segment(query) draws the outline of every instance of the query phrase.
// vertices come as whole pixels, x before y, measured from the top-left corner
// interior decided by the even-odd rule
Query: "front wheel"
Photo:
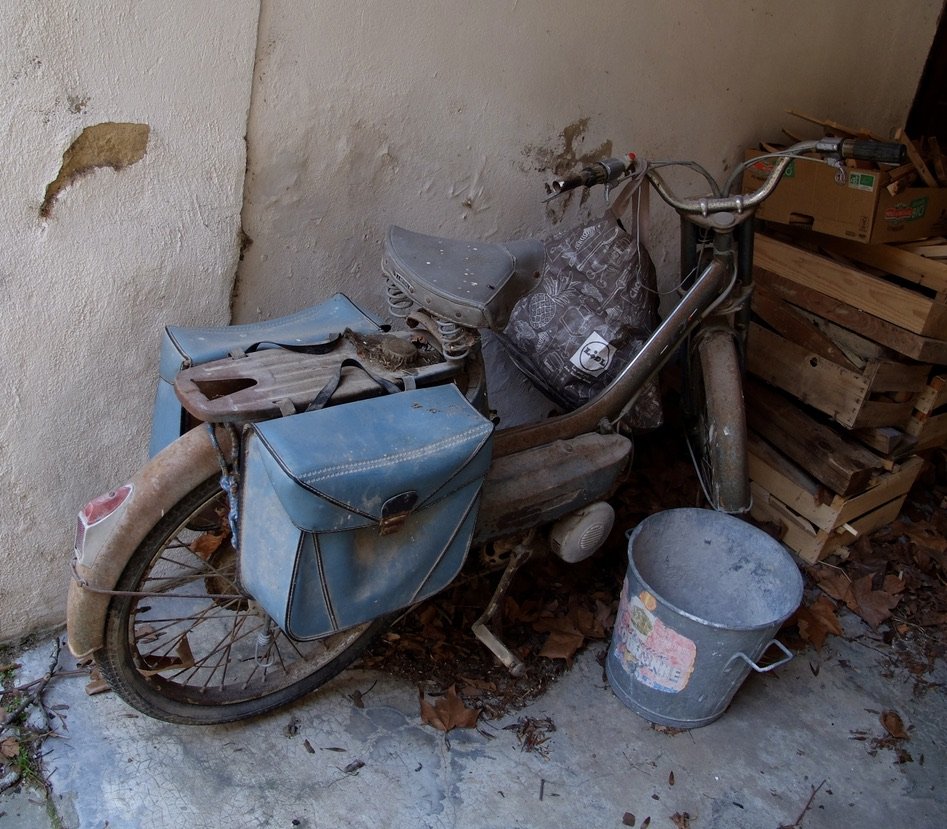
[[[104,646],[95,657],[99,668],[115,692],[136,709],[158,719],[183,724],[214,724],[249,718],[283,705],[321,686],[355,660],[391,620],[385,617],[318,640],[302,643],[290,640],[239,586],[237,559],[227,526],[227,500],[215,476],[175,500],[133,553],[115,589],[127,595],[114,595],[107,612]]]
[[[743,393],[741,364],[733,332],[726,328],[708,330],[697,340],[688,356],[689,428],[690,446],[705,495],[713,508],[728,513],[745,513],[751,504],[748,476],[747,453],[747,429]]]

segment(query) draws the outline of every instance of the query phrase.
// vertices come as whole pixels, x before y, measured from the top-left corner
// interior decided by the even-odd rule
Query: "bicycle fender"
[[[186,433],[155,456],[128,482],[130,493],[118,510],[106,519],[111,525],[103,539],[97,537],[94,551],[80,558],[77,553],[73,558],[74,574],[69,586],[67,601],[67,643],[74,657],[84,659],[103,646],[106,614],[112,596],[94,590],[114,590],[133,553],[155,525],[179,498],[213,475],[220,467],[206,427],[202,425]]]

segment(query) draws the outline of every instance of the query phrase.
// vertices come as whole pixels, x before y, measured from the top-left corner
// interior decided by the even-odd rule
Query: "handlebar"
[[[825,138],[800,142],[784,150],[769,155],[777,159],[772,170],[759,188],[751,193],[732,196],[728,195],[746,164],[738,165],[722,189],[716,187],[713,196],[682,199],[674,194],[657,171],[656,167],[638,159],[632,152],[625,159],[609,158],[588,166],[574,174],[552,181],[550,186],[555,196],[579,187],[587,188],[600,184],[614,184],[636,170],[643,169],[644,174],[663,200],[681,214],[708,216],[715,213],[732,212],[739,214],[756,207],[772,193],[792,159],[813,152],[821,154],[840,163],[842,158],[897,165],[905,163],[907,148],[901,143],[858,139]],[[705,176],[713,183],[712,178],[705,172]]]
[[[625,159],[609,158],[595,163],[584,168],[578,172],[564,178],[552,181],[550,187],[556,195],[580,187],[590,187],[600,184],[609,184],[619,180],[632,170],[636,159],[635,154],[629,154]]]
[[[898,142],[885,142],[872,140],[854,139],[843,139],[841,143],[840,153],[842,158],[847,158],[878,163],[900,165],[905,163],[907,159],[907,146]]]

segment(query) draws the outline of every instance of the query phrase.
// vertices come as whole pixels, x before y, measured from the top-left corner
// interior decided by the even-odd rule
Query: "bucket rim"
[[[790,572],[794,573],[797,581],[799,598],[792,610],[777,619],[753,625],[740,625],[719,623],[702,618],[677,606],[654,588],[641,574],[632,555],[633,543],[640,531],[651,519],[671,513],[702,513],[739,521],[740,519],[719,511],[699,508],[674,508],[653,513],[641,521],[628,535],[628,543],[626,552],[629,566],[638,582],[657,600],[681,616],[701,625],[717,629],[732,631],[760,631],[770,629],[776,630],[796,612],[803,597],[804,587],[802,576],[791,555],[784,545],[761,530],[743,522],[746,526],[757,530],[773,543],[792,565]]]

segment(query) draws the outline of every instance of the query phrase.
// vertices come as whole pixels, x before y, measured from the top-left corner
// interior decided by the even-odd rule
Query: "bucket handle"
[[[785,664],[793,658],[793,653],[787,649],[785,645],[776,639],[772,639],[764,649],[762,653],[765,653],[770,647],[774,645],[782,651],[786,656],[765,667],[761,667],[742,652],[735,653],[728,662],[723,672],[729,671],[730,665],[734,659],[741,658],[754,670],[761,673],[770,671]]]

